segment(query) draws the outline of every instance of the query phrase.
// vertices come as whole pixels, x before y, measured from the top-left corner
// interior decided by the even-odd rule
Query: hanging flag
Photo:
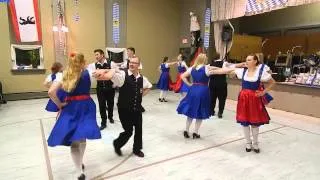
[[[119,44],[120,38],[120,9],[119,3],[115,3],[113,4],[112,13],[112,17],[113,21],[112,32],[113,41],[115,44],[115,45]]]
[[[210,39],[210,31],[211,15],[211,9],[209,8],[207,8],[205,12],[205,24],[204,39],[204,47],[207,48],[209,47]]]
[[[16,40],[18,42],[34,42],[41,41],[41,29],[39,13],[39,9],[38,0],[10,0],[9,5],[10,9],[12,26],[15,34]]]
[[[10,1],[8,0],[0,0],[0,4],[2,2],[7,3]]]

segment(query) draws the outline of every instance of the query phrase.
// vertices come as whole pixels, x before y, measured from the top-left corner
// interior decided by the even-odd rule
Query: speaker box
[[[224,26],[222,30],[222,41],[227,42],[231,41],[232,39],[233,31],[231,27],[229,26]]]

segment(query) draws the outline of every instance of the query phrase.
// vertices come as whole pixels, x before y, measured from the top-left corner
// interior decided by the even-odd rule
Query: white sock
[[[250,136],[250,127],[248,126],[243,126],[244,138],[245,136],[246,142],[246,146],[247,148],[251,148],[252,142]]]
[[[167,91],[163,91],[163,98],[166,99],[167,97]]]
[[[71,145],[71,154],[76,170],[76,174],[80,176],[82,172],[82,165],[81,158],[80,143],[78,142],[73,142]]]
[[[165,91],[161,90],[160,89],[160,94],[159,98],[162,99],[163,97],[163,92]]]
[[[80,156],[81,160],[80,158],[81,166],[81,172],[84,173],[84,169],[82,169],[82,164],[84,164],[83,161],[84,154],[86,147],[86,141],[81,141],[80,144],[79,148],[80,146]]]
[[[258,141],[259,127],[255,126],[251,126],[251,128],[253,139],[253,145],[254,149],[258,149],[259,148],[258,145]]]
[[[195,129],[195,133],[198,134],[200,134],[198,132],[200,127],[202,123],[202,119],[196,119]]]
[[[186,123],[186,130],[188,133],[193,119],[188,117]]]

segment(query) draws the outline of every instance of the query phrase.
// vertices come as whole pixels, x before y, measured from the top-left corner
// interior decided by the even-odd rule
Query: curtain
[[[241,17],[245,15],[246,5],[247,0],[211,0],[212,20],[212,21],[216,21]]]

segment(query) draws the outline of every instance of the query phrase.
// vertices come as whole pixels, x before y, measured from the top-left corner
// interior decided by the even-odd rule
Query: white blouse
[[[53,81],[52,80],[52,79],[51,75],[53,74],[50,74],[46,77],[45,82],[58,82],[62,82],[62,74],[63,73],[59,72],[57,73],[56,74],[56,79]]]
[[[248,77],[248,69],[245,73],[244,78],[245,81],[253,82],[256,82],[258,80],[260,68],[261,68],[261,65],[259,65],[256,70],[254,74],[254,76],[250,77]],[[261,77],[261,81],[264,82],[265,82],[269,81],[272,77],[270,73],[268,71],[271,69],[267,66],[265,66],[262,73]],[[238,79],[242,79],[244,68],[237,68],[235,71],[236,74]]]

